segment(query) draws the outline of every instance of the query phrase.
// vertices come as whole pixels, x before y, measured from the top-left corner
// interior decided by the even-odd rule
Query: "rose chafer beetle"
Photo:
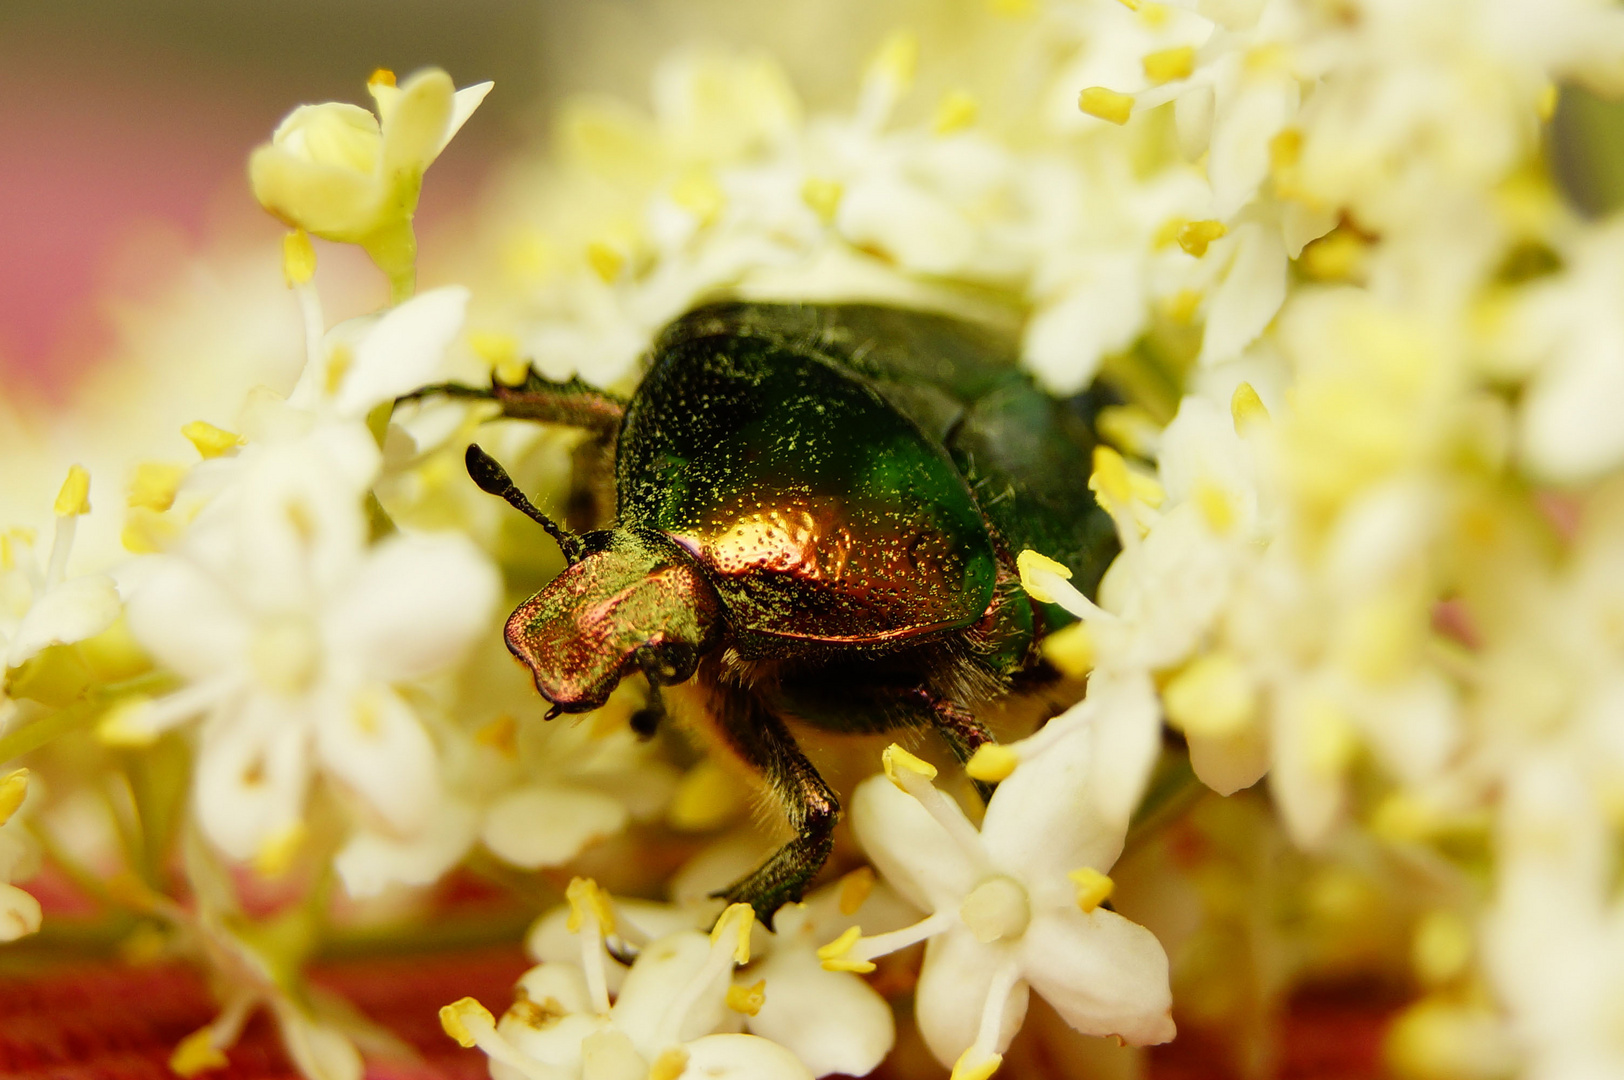
[[[934,728],[961,761],[992,737],[973,711],[1040,666],[1037,642],[1071,617],[1024,594],[1014,567],[1018,552],[1031,547],[1066,564],[1090,593],[1118,549],[1114,528],[1088,489],[1096,397],[1055,400],[1015,367],[1013,340],[987,328],[941,315],[870,305],[795,305],[732,302],[700,307],[665,328],[629,403],[580,383],[551,383],[532,373],[521,386],[431,387],[419,392],[496,399],[506,415],[585,427],[594,435],[579,453],[571,519],[588,518],[612,462],[615,508],[611,527],[569,533],[537,510],[490,457],[470,445],[466,465],[477,483],[538,521],[561,546],[568,566],[506,621],[505,640],[557,714],[598,709],[623,677],[641,670],[652,689],[693,680],[716,735],[779,797],[796,834],[763,865],[722,894],[750,904],[767,925],[780,904],[798,899],[829,853],[840,808],[835,794],[800,751],[786,720],[838,733]]]

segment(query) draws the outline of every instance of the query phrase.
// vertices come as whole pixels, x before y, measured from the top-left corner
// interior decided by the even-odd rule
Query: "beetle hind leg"
[[[748,693],[726,694],[715,718],[720,734],[745,763],[763,777],[782,804],[795,835],[755,871],[716,894],[730,902],[750,903],[760,921],[770,929],[775,911],[784,904],[800,900],[807,884],[828,859],[833,843],[833,831],[842,811],[835,794],[799,749],[783,721]]]

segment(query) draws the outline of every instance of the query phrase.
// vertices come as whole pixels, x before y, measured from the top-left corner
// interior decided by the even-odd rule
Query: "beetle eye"
[[[692,676],[697,666],[698,652],[691,647],[681,642],[668,642],[657,645],[647,645],[636,650],[635,659],[638,666],[651,681],[664,685],[669,685],[683,682]]]

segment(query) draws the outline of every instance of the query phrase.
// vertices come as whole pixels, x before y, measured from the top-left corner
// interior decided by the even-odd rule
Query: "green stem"
[[[140,693],[149,693],[167,688],[173,680],[167,673],[153,672],[120,683],[110,684],[90,691],[83,699],[0,737],[0,764],[38,749],[61,735],[74,730],[100,714],[108,703],[118,698]]]

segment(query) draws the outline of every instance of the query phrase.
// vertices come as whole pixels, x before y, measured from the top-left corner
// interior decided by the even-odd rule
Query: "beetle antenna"
[[[476,444],[469,444],[464,460],[469,475],[483,491],[502,498],[515,508],[538,523],[559,545],[568,564],[575,564],[581,558],[581,542],[578,536],[565,530],[536,508],[517,486],[499,463]]]

